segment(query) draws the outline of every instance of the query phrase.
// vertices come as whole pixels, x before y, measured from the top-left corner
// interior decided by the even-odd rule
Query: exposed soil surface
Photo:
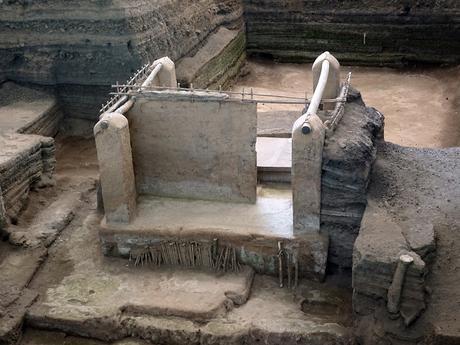
[[[37,214],[59,198],[64,193],[73,191],[82,192],[93,188],[94,182],[98,174],[98,168],[95,144],[93,139],[83,139],[75,137],[65,137],[58,136],[56,139],[56,158],[57,162],[55,176],[56,182],[56,186],[50,188],[36,189],[32,190],[26,206],[18,220],[17,226],[27,227],[31,225],[37,217]]]
[[[142,338],[150,334],[146,325],[155,325],[159,328],[171,326],[171,320],[153,316],[144,318],[124,313],[124,328],[106,328],[103,322],[87,327],[84,314],[91,320],[91,312],[98,312],[103,309],[100,305],[91,306],[93,300],[103,303],[108,302],[98,296],[101,284],[116,289],[115,294],[125,291],[129,296],[131,289],[118,289],[105,279],[121,271],[132,275],[143,274],[126,267],[127,261],[121,259],[105,258],[100,251],[97,236],[97,229],[87,227],[86,216],[96,209],[94,183],[97,176],[97,161],[93,140],[57,137],[56,141],[57,155],[56,186],[33,192],[26,209],[20,218],[18,225],[26,226],[35,222],[39,214],[45,211],[54,202],[60,200],[62,195],[71,190],[81,193],[80,202],[74,211],[73,220],[56,239],[46,253],[37,258],[27,249],[23,250],[26,264],[37,264],[29,270],[23,270],[12,283],[18,282],[20,290],[24,287],[39,294],[35,305],[42,304],[52,290],[68,289],[70,296],[64,296],[65,303],[50,295],[48,302],[56,305],[44,314],[45,318],[38,321],[31,310],[27,318],[24,337],[21,343],[29,345],[50,344],[102,344],[106,342],[82,338],[59,332],[40,331],[33,328],[30,323],[41,322],[49,317],[56,317],[57,308],[70,306],[67,312],[79,314],[82,322],[73,331],[91,337],[97,337],[116,344],[144,344],[141,340],[128,337],[136,334]],[[276,337],[299,338],[310,337],[313,342],[330,337],[336,339],[334,343],[343,344],[348,343],[351,320],[351,293],[348,287],[336,288],[335,282],[324,284],[302,281],[296,295],[286,289],[279,289],[276,277],[256,277],[251,296],[251,304],[239,307],[215,320],[203,325],[197,323],[192,326],[186,319],[178,319],[175,327],[184,327],[184,332],[179,332],[185,339],[189,336],[199,337],[202,330],[211,337],[227,338],[227,332],[235,327],[242,327],[234,334],[250,344],[266,337],[265,341],[277,343]],[[75,279],[76,286],[68,283],[69,277],[86,264],[106,266],[100,273],[93,273],[85,267],[80,283]],[[2,241],[0,260],[8,263],[13,252],[18,250]],[[173,277],[184,277],[188,273],[160,273],[155,277],[175,283]],[[123,281],[124,286],[131,283],[148,294],[148,287],[140,280]],[[115,303],[105,304],[107,308],[116,307],[116,303],[123,302],[124,298],[118,300],[109,293],[108,298],[115,298]],[[166,331],[160,331],[162,344],[168,337]],[[202,298],[209,300],[210,296],[196,297],[195,304]],[[327,310],[322,310],[323,301],[328,301]],[[184,293],[199,296],[187,288]],[[94,287],[87,282],[88,278],[96,283]],[[21,315],[24,309],[18,307],[17,313]],[[140,294],[134,293],[131,298],[139,298]],[[132,334],[129,326],[129,322],[133,323]],[[9,273],[16,274],[14,270],[8,269]],[[81,291],[87,296],[82,300]],[[144,270],[144,276],[152,274]],[[90,333],[85,333],[84,329],[90,329]],[[129,338],[116,341],[124,336]]]
[[[423,318],[434,326],[436,333],[448,337],[460,334],[458,315],[460,308],[459,284],[460,259],[459,199],[459,151],[455,148],[443,150],[400,148],[391,145],[382,147],[372,182],[374,197],[385,203],[391,215],[403,225],[408,218],[433,221],[437,235],[438,255],[433,264],[433,271],[429,278],[429,286],[432,292],[430,304]],[[413,71],[402,71],[387,69],[344,67],[343,79],[347,70],[353,71],[352,84],[361,91],[367,104],[380,110],[386,117],[386,140],[409,146],[435,148],[460,145],[459,115],[460,92],[456,86],[460,73],[460,68]],[[75,270],[74,263],[65,256],[70,252],[72,235],[80,230],[87,215],[96,208],[94,184],[98,174],[96,152],[93,140],[57,137],[57,155],[56,186],[32,192],[28,206],[18,221],[18,226],[26,226],[33,223],[38,214],[67,191],[82,192],[80,202],[72,222],[55,241],[48,254],[47,264],[36,270],[31,263],[30,274],[23,270],[17,275],[18,285],[26,285],[45,293],[48,286],[59,286],[67,276]],[[311,96],[311,65],[277,64],[254,60],[248,63],[249,73],[238,82],[236,89],[253,87],[257,91],[303,97],[306,89]],[[260,302],[260,307],[253,310],[248,306],[235,310],[231,317],[242,318],[241,314],[256,319],[267,315],[267,301],[280,301],[276,294],[284,294],[275,289],[277,283],[271,278],[262,277],[256,280],[253,298],[254,305]],[[102,344],[68,336],[62,333],[38,331],[27,329],[23,343],[28,345],[49,344]],[[315,289],[307,287],[301,310],[316,310]],[[260,111],[302,111],[302,106],[287,106],[260,104]],[[0,242],[0,265],[18,249],[4,242]],[[37,259],[33,252],[28,252],[24,262],[38,263],[44,255]],[[141,344],[141,341],[124,340],[116,344]],[[336,306],[330,305],[330,314],[334,314]],[[283,320],[271,320],[274,326]],[[348,326],[350,320],[344,320],[343,325]],[[350,306],[348,302],[340,304]],[[322,305],[318,310],[323,311]]]
[[[93,140],[86,140],[70,138],[56,138],[58,150],[57,156],[58,162],[55,176],[56,186],[32,190],[25,208],[15,224],[9,227],[10,236],[9,243],[6,236],[0,244],[0,275],[2,279],[0,283],[0,330],[1,336],[0,343],[18,338],[16,330],[21,325],[25,311],[30,304],[37,298],[36,293],[33,289],[29,289],[29,285],[33,278],[40,274],[41,265],[48,257],[48,246],[61,242],[62,238],[58,237],[61,230],[73,219],[69,229],[90,211],[92,204],[87,196],[95,194],[95,182],[97,171],[96,161],[95,149]],[[22,232],[26,228],[26,236],[30,236],[35,230],[43,244],[33,243],[31,248],[13,245],[12,236]],[[71,201],[66,196],[71,196]]]
[[[360,91],[367,106],[373,106],[385,115],[385,140],[405,146],[416,147],[430,147],[434,148],[460,146],[460,67],[442,69],[442,68],[418,70],[379,68],[356,67],[342,66],[342,79],[345,79],[348,72],[352,72],[351,84]],[[299,97],[305,97],[305,91],[311,98],[312,92],[312,81],[311,64],[279,64],[266,60],[249,60],[246,69],[247,74],[238,81],[234,89],[241,91],[244,87],[247,98],[251,88],[256,92]],[[267,112],[276,111],[302,111],[303,105],[285,105],[259,104],[259,111]]]
[[[454,339],[458,340],[460,336],[460,203],[460,148],[452,148],[439,150],[406,148],[388,143],[379,146],[378,158],[374,166],[368,199],[377,200],[387,209],[389,215],[402,229],[411,227],[415,224],[433,223],[436,239],[436,256],[430,267],[430,273],[427,278],[428,292],[430,296],[427,309],[420,321],[419,325],[432,325],[434,334],[438,337],[439,344],[455,344]]]

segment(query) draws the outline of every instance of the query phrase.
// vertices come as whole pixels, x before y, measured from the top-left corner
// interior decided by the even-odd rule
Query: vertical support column
[[[134,219],[136,210],[136,192],[128,121],[122,114],[116,113],[107,113],[102,118],[95,126],[94,129],[99,167],[103,201],[106,218],[107,223],[128,223]]]
[[[322,160],[326,129],[317,113],[322,99],[327,98],[333,99],[337,98],[340,92],[340,64],[329,52],[325,52],[316,59],[312,67],[313,75],[313,85],[314,93],[306,113],[294,123],[292,135],[292,166],[291,170],[293,195],[293,217],[294,235],[299,236],[319,232],[320,228]],[[325,104],[324,109],[335,109],[335,103]]]
[[[155,67],[159,64],[163,65],[157,75],[159,82],[159,86],[163,87],[176,88],[177,86],[177,80],[176,76],[175,65],[173,61],[168,57],[164,57],[154,61],[152,65]]]
[[[305,234],[318,233],[320,229],[321,191],[322,160],[322,156],[325,134],[325,128],[320,118],[315,114],[308,115],[304,114],[294,123],[292,135],[292,168],[291,172],[292,176],[293,206],[293,214],[294,236],[301,236]],[[302,128],[307,119],[307,115],[310,130],[308,134],[303,133]]]

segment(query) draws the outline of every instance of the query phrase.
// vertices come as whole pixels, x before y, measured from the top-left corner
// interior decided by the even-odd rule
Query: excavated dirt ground
[[[12,269],[0,265],[0,270],[7,271],[16,278],[11,283],[40,293],[28,315],[21,345],[64,344],[145,344],[142,340],[128,336],[136,333],[138,337],[149,336],[149,331],[141,332],[146,323],[159,327],[159,343],[169,344],[168,337],[175,343],[187,343],[202,335],[221,344],[219,337],[228,342],[229,332],[236,332],[234,341],[256,342],[258,338],[274,344],[282,338],[284,342],[295,334],[300,338],[306,337],[314,343],[323,341],[344,344],[348,343],[350,336],[351,314],[351,290],[341,281],[331,281],[325,284],[302,281],[296,295],[286,289],[279,289],[276,277],[256,277],[252,286],[250,302],[239,307],[226,301],[228,287],[241,285],[242,279],[220,278],[203,273],[196,275],[192,272],[172,273],[167,271],[155,273],[155,279],[147,279],[153,272],[147,269],[126,267],[127,261],[115,258],[104,258],[100,251],[93,217],[86,217],[95,211],[95,181],[98,173],[96,154],[93,140],[68,137],[57,137],[57,155],[56,186],[32,192],[29,203],[19,220],[18,226],[27,226],[33,223],[41,212],[60,199],[61,194],[71,191],[79,192],[80,196],[72,221],[62,232],[44,255],[38,260],[29,249],[24,249],[24,259],[19,263],[12,263],[11,255],[16,249],[4,242],[0,242],[0,263],[11,263]],[[66,321],[75,317],[75,331],[90,329],[89,338],[98,337],[107,341],[84,338],[60,332]],[[214,320],[190,323],[186,318],[175,318],[176,313],[195,313]],[[46,321],[57,319],[56,327],[50,326],[52,331],[38,330],[31,325],[46,327]],[[163,310],[174,319],[143,315],[145,309],[153,315],[163,315]],[[113,319],[124,321],[124,328],[119,328],[108,321]],[[171,325],[184,331],[169,333],[166,329]],[[201,288],[197,278],[208,284]],[[309,309],[301,310],[302,300]],[[147,297],[150,291],[155,294],[154,298]]]
[[[427,310],[416,324],[417,331],[423,333],[431,328],[435,338],[426,344],[437,344],[441,345],[459,344],[460,338],[460,173],[460,147],[435,150],[403,147],[389,143],[382,143],[378,148],[378,157],[373,170],[368,196],[368,200],[376,201],[388,211],[388,215],[403,229],[418,224],[433,224],[436,242],[436,255],[430,266],[430,272],[427,278],[429,300]]]
[[[436,215],[439,225],[437,229],[439,257],[435,260],[429,286],[433,291],[430,309],[424,317],[438,328],[440,334],[459,334],[459,321],[456,313],[459,309],[460,297],[458,293],[460,240],[458,236],[458,206],[460,197],[458,175],[458,149],[442,152],[404,149],[398,155],[387,151],[380,159],[380,168],[388,174],[387,185],[382,184],[382,193],[388,204],[388,208],[395,212],[402,208],[406,212],[424,213],[427,208],[429,196],[424,188],[428,180],[433,178],[432,186],[444,184],[452,197],[443,201],[433,202],[432,207],[449,209],[448,215]],[[352,70],[352,83],[363,95],[366,104],[380,110],[386,117],[385,138],[389,141],[408,146],[435,148],[460,145],[459,116],[459,104],[460,92],[456,86],[460,73],[459,68],[418,71],[401,71],[386,69],[344,67],[343,71]],[[48,286],[57,286],[74,270],[73,263],[62,253],[70,253],[72,236],[80,230],[86,216],[95,209],[95,181],[97,177],[97,159],[93,140],[57,137],[57,156],[56,187],[32,192],[28,206],[19,219],[18,226],[26,226],[33,222],[36,215],[59,198],[62,193],[73,191],[81,193],[73,221],[56,240],[48,254],[47,263],[36,272],[33,263],[37,261],[34,253],[27,254],[24,265],[29,271],[16,267],[17,281],[32,279],[31,287],[44,293]],[[303,90],[311,91],[311,65],[277,64],[253,60],[248,63],[249,73],[238,82],[236,89],[249,88],[280,94],[304,96]],[[106,344],[99,341],[75,337],[58,332],[40,331],[27,327],[22,341],[23,345],[60,344]],[[255,281],[254,303],[270,297],[262,295],[265,288],[273,289],[277,282],[264,278]],[[0,265],[17,250],[4,242],[0,242]],[[259,105],[262,111],[281,110],[301,110],[302,106],[285,106]],[[444,159],[450,161],[448,179],[444,181],[445,174],[437,171]],[[407,191],[418,190],[423,194],[424,205],[421,209],[414,197]],[[144,344],[140,339],[125,339],[115,343],[119,345]],[[402,185],[390,179],[397,179],[407,182],[406,194],[391,187]],[[247,313],[245,317],[260,317],[249,310],[241,310],[238,315]],[[408,172],[417,179],[401,177]],[[258,312],[262,314],[267,311],[261,307]],[[436,199],[442,198],[442,194],[436,193]],[[343,320],[344,325],[349,325],[349,320]],[[381,182],[373,180],[374,187]],[[344,306],[349,305],[350,301],[345,301]]]
[[[417,69],[401,70],[386,68],[374,68],[341,66],[342,79],[345,79],[348,72],[352,72],[351,84],[360,91],[366,104],[377,109],[385,115],[385,140],[404,146],[417,147],[430,147],[434,148],[460,146],[460,88],[458,87],[460,78],[460,67],[450,68]],[[251,88],[256,92],[299,97],[305,97],[305,90],[311,98],[312,90],[312,81],[311,64],[279,64],[272,61],[250,59],[245,68],[246,75],[237,82],[234,89],[240,91],[244,88],[247,98]],[[260,104],[258,110],[263,112],[280,111],[302,111],[303,105],[284,105]],[[276,127],[278,120],[271,126]]]

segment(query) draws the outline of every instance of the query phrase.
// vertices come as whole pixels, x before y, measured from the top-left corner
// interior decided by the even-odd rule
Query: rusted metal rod
[[[224,91],[221,89],[216,90],[210,89],[199,89],[190,87],[190,88],[179,87],[175,88],[170,87],[158,86],[151,85],[143,88],[147,91],[151,90],[154,91],[162,90],[165,91],[169,90],[174,91],[189,91],[187,92],[197,91],[195,92],[223,93],[240,96],[241,97],[243,92],[229,91]],[[302,100],[304,104],[306,100],[309,100],[304,97],[297,97],[291,96],[270,94],[258,93],[252,89],[250,95],[253,96],[280,98],[299,100]],[[111,86],[114,88],[119,87],[124,87],[134,89],[138,88],[138,85],[128,84],[124,84],[118,85],[116,84]],[[336,102],[340,99],[331,99],[325,101],[332,102]],[[114,92],[111,94],[116,94],[120,92]],[[244,91],[244,94],[247,95],[246,91]]]

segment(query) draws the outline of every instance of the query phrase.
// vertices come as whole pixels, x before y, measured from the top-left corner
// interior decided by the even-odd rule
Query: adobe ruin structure
[[[291,1],[189,0],[179,1],[9,1],[0,1],[0,227],[0,344],[84,343],[105,344],[458,344],[460,337],[459,312],[460,222],[460,160],[458,122],[459,4],[455,1]],[[391,117],[363,102],[374,91],[380,106],[395,102],[400,123],[412,123],[414,140],[422,146],[426,137],[436,138],[436,148],[404,147],[385,141],[384,128],[392,134],[398,131]],[[378,76],[347,64],[398,67],[426,64],[451,65],[415,75],[419,70],[378,69]],[[394,72],[426,87],[419,101],[411,101],[411,87],[403,94],[390,76]],[[363,97],[356,87],[363,84],[362,73],[370,73]],[[262,81],[253,87],[250,78]],[[417,114],[401,121],[412,110]]]

